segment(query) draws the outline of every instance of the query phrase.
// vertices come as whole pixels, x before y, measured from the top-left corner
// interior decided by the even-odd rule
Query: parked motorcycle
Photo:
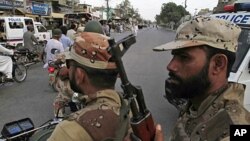
[[[18,51],[15,51],[14,55],[10,56],[12,58],[13,66],[12,75],[14,80],[19,83],[24,81],[26,79],[27,75],[27,69],[23,63],[17,62],[17,60],[22,53]],[[4,74],[0,72],[0,85],[3,85],[7,83],[5,80],[6,76]]]

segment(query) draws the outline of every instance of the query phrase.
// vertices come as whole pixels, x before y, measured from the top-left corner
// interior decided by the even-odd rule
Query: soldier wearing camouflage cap
[[[171,141],[182,141],[186,140],[197,141],[210,141],[229,140],[229,129],[231,124],[250,124],[250,113],[243,107],[244,87],[242,84],[228,82],[229,74],[235,60],[235,55],[238,45],[238,40],[241,30],[237,25],[228,22],[224,20],[200,16],[182,24],[177,30],[176,37],[174,41],[168,43],[154,48],[155,51],[161,51],[172,50],[173,58],[167,66],[167,70],[169,71],[169,77],[166,81],[165,87],[166,91],[166,96],[169,102],[180,109],[180,115],[176,123],[170,138]]]
[[[86,102],[86,106],[82,109],[72,114],[66,119],[57,125],[54,131],[48,140],[51,141],[93,141],[110,140],[116,138],[116,140],[122,140],[128,128],[128,118],[125,119],[123,111],[127,107],[125,103],[118,93],[114,89],[118,72],[115,63],[112,61],[111,56],[107,50],[109,46],[108,41],[109,37],[102,34],[103,32],[100,23],[91,21],[92,22],[87,23],[83,33],[79,36],[76,37],[74,45],[70,49],[70,51],[66,53],[66,62],[69,69],[69,78],[71,87],[74,91],[84,95],[84,99]]]

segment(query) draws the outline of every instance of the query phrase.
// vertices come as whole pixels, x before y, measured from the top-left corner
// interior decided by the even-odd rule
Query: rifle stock
[[[131,122],[131,126],[133,131],[135,135],[143,141],[154,141],[155,132],[153,118],[150,112],[148,112],[148,113],[144,118],[139,121],[135,121],[134,123],[132,119]]]
[[[126,37],[117,42],[114,41],[114,39],[110,39],[109,42],[110,47],[110,51],[115,62],[119,73],[122,84],[122,88],[124,92],[125,96],[130,104],[131,111],[132,113],[132,117],[130,122],[134,133],[140,140],[145,141],[153,141],[154,139],[155,133],[155,129],[154,122],[152,116],[150,112],[147,108],[145,102],[142,90],[139,86],[134,86],[130,83],[128,79],[121,59],[122,57],[129,48],[130,46],[136,42],[135,37],[134,35],[130,35]]]

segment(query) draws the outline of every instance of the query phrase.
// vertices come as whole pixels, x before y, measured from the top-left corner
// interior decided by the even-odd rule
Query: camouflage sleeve
[[[63,121],[57,125],[55,129],[50,137],[47,141],[81,141],[93,141],[93,140],[85,130],[74,121],[69,121],[65,120]]]
[[[236,100],[231,100],[227,102],[225,108],[229,115],[234,125],[235,124],[250,124],[250,112],[247,111],[241,103]]]

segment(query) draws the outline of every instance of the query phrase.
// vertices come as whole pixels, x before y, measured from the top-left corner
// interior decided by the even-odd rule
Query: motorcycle
[[[27,75],[27,69],[23,63],[17,62],[17,60],[21,54],[21,52],[17,51],[15,51],[14,55],[10,56],[11,55],[7,55],[11,57],[13,63],[13,67],[12,74],[14,80],[19,83],[24,81],[26,79]],[[7,83],[9,83],[5,81],[6,76],[2,73],[0,71],[0,85],[5,85]]]
[[[44,43],[35,44],[34,47],[35,48],[34,51],[30,51],[29,49],[23,47],[18,49],[22,52],[24,53],[18,58],[18,62],[22,62],[24,63],[26,67],[30,67],[29,66],[37,63],[42,61],[44,64],[46,59],[46,53],[45,55],[44,50],[46,43],[42,42]],[[39,55],[40,53],[41,55]],[[41,58],[39,57],[41,56]],[[41,50],[43,51],[40,51]]]
[[[29,118],[25,118],[19,120],[6,123],[2,129],[0,137],[0,141],[46,141],[52,133],[57,124],[63,120],[61,119],[56,119],[58,120],[52,119],[46,122],[42,125],[36,128],[34,126],[33,121]]]
[[[48,66],[49,81],[49,85],[52,87],[55,92],[58,92],[57,84],[58,78],[59,80],[58,76],[58,73],[61,66],[61,64],[59,63],[51,62]]]
[[[56,92],[58,92],[58,88],[57,86],[58,78],[59,80],[58,74],[60,70],[60,69],[64,63],[59,60],[61,59],[58,59],[54,61],[51,60],[47,63],[43,66],[45,66],[44,68],[48,67],[49,80],[49,84],[53,89]],[[55,55],[55,56],[59,54],[59,50],[57,49],[52,49],[51,52],[51,54]],[[46,54],[45,52],[44,54]]]
[[[64,120],[63,118],[57,116],[54,118],[49,120],[40,126],[36,128],[34,126],[33,122],[30,118],[26,118],[15,121],[10,122],[5,124],[3,128],[2,129],[0,136],[0,141],[46,141],[51,135],[55,128],[57,124]],[[84,101],[82,102],[81,103],[81,99],[78,94],[74,94],[74,95],[71,102],[77,105],[75,105],[77,109],[74,110],[79,110],[80,107],[81,109],[84,105],[83,106]],[[71,108],[69,104],[65,104],[66,107],[70,107]],[[75,111],[70,110],[73,112]]]

